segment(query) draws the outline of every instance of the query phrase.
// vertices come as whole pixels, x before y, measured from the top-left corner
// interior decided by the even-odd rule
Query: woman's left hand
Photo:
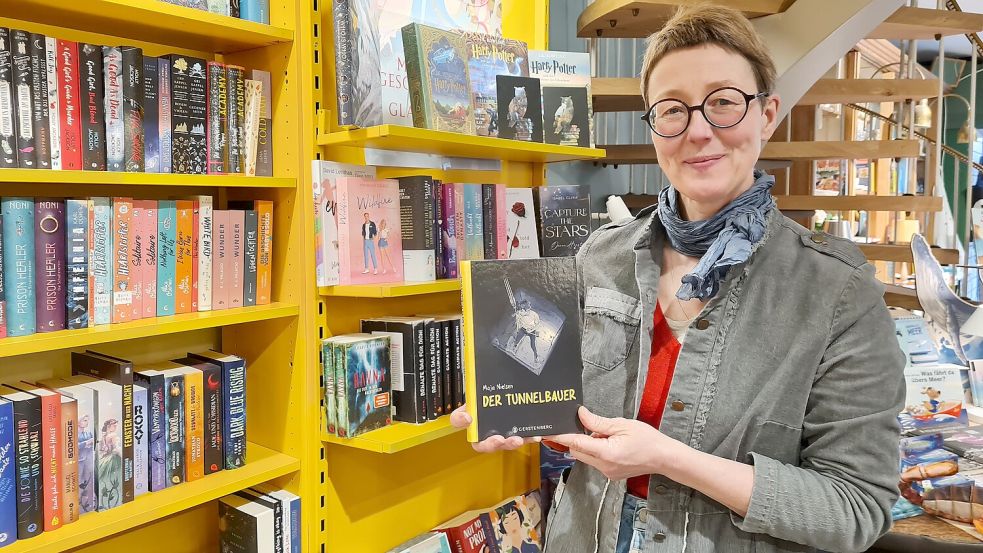
[[[592,413],[585,407],[581,406],[579,412],[580,421],[591,434],[566,434],[543,438],[548,442],[553,442],[568,447],[572,456],[579,461],[589,464],[612,480],[621,480],[641,475],[658,474],[667,475],[690,448],[684,444],[666,436],[650,425],[637,420],[621,418],[605,418]]]

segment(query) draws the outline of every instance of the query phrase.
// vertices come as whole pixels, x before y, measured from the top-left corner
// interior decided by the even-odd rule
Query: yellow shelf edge
[[[461,287],[460,279],[442,279],[437,281],[416,283],[370,284],[362,285],[342,285],[323,287],[318,287],[319,295],[326,297],[390,298],[437,293],[460,291]]]
[[[214,500],[234,492],[298,471],[300,467],[300,460],[250,442],[247,447],[247,463],[242,467],[209,475],[197,481],[182,484],[156,492],[149,492],[136,498],[131,502],[110,510],[84,514],[76,522],[29,539],[19,540],[2,549],[7,553],[61,551],[81,546]]]
[[[397,422],[387,427],[369,432],[363,435],[352,438],[342,438],[322,432],[322,442],[380,453],[389,454],[396,453],[463,431],[450,425],[449,416],[444,416],[436,420],[417,425],[409,423]]]
[[[165,334],[169,334],[300,315],[299,305],[278,302],[272,304],[217,311],[208,311],[144,319],[126,323],[102,325],[81,329],[32,334],[28,336],[10,337],[0,339],[0,358],[71,348]]]
[[[133,173],[98,171],[67,171],[36,169],[0,169],[0,182],[11,183],[52,184],[80,184],[142,186],[183,186],[206,187],[247,188],[296,188],[296,178],[266,177],[249,177],[233,175],[197,175],[158,173]]]

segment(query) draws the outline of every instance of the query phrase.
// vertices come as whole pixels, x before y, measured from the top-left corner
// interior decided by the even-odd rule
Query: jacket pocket
[[[786,464],[797,466],[800,464],[801,442],[802,429],[793,427],[776,421],[766,420],[756,425],[754,438],[749,441],[747,451],[757,453]],[[747,456],[740,456],[739,461]]]
[[[583,363],[610,371],[625,362],[636,340],[641,316],[641,305],[638,299],[613,290],[596,287],[592,287],[586,292],[584,310],[584,322],[581,351]]]

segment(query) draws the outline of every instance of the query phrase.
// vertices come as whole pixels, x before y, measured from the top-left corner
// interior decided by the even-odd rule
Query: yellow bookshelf
[[[450,426],[449,417],[445,416],[436,420],[421,424],[395,423],[388,427],[380,429],[352,438],[342,438],[322,432],[322,439],[324,443],[354,448],[378,453],[393,454],[457,433],[463,435],[463,431]]]
[[[460,279],[444,279],[431,282],[413,283],[400,283],[373,285],[343,285],[324,287],[319,287],[319,294],[323,297],[383,298],[390,298],[446,292],[458,292],[462,289]]]
[[[133,186],[145,187],[152,186],[175,187],[256,188],[296,188],[296,178],[248,177],[229,175],[197,175],[113,172],[103,171],[73,171],[17,169],[0,169],[0,183],[20,183],[34,185],[67,184],[76,185]]]

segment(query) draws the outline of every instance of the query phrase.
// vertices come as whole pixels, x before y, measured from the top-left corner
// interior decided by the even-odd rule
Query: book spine
[[[473,259],[469,256],[467,226],[468,216],[468,206],[467,199],[468,195],[465,192],[465,184],[455,182],[452,186],[452,192],[454,197],[455,215],[455,233],[458,264],[458,272],[460,272],[460,261]]]
[[[495,184],[481,184],[481,204],[483,221],[487,223],[483,225],[482,230],[484,259],[498,259],[497,228],[494,223],[497,219],[497,207],[495,199]]]
[[[415,384],[414,392],[416,405],[415,412],[417,423],[437,418],[431,412],[429,389],[427,385],[427,376],[429,372],[428,357],[427,327],[426,323],[419,323],[412,326],[413,344],[413,350],[415,378]]]
[[[507,218],[506,185],[497,184],[495,188],[496,217],[494,221],[496,232],[496,241],[498,248],[497,259],[508,259],[507,235],[508,237]],[[489,224],[486,220],[486,224]]]
[[[30,34],[19,30],[11,30],[11,49],[13,98],[16,104],[13,112],[15,116],[16,144],[18,167],[28,169],[37,168],[37,155],[32,113],[33,93],[33,70],[31,60],[31,41]]]
[[[222,438],[223,425],[222,420],[223,405],[222,374],[221,368],[217,365],[209,364],[202,364],[203,396],[203,423],[204,435],[203,446],[204,474],[209,475],[224,469]]]
[[[123,115],[123,80],[122,53],[119,48],[103,46],[103,64],[104,84],[106,133],[107,171],[124,171],[125,165],[125,135]]]
[[[451,321],[448,320],[441,323],[441,330],[442,334],[440,354],[442,358],[441,369],[442,367],[442,394],[445,414],[450,414],[454,407],[453,390],[453,372],[452,357],[453,345],[452,340],[453,326]]]
[[[229,0],[207,0],[208,11],[222,15],[228,16],[230,14],[229,7]]]
[[[257,305],[266,305],[271,303],[272,256],[273,242],[273,206],[272,201],[258,200],[254,204],[258,219],[258,253],[257,276]]]
[[[246,461],[246,379],[244,362],[240,361],[223,365],[223,397],[224,401],[223,422],[223,443],[225,456],[225,469],[233,469],[243,466]]]
[[[146,55],[143,59],[143,130],[145,171],[149,173],[161,173],[160,138],[160,96],[159,92],[160,82],[160,59]]]
[[[466,401],[464,390],[463,343],[462,340],[462,319],[454,319],[450,322],[452,327],[451,334],[451,343],[452,347],[450,360],[453,388],[453,406],[455,409],[464,405]]]
[[[207,75],[208,95],[207,99],[208,111],[208,130],[207,134],[208,174],[223,174],[228,172],[229,156],[229,135],[227,134],[229,114],[229,89],[226,77],[226,70],[224,64],[217,62],[207,62]]]
[[[70,329],[88,328],[90,313],[88,306],[90,293],[88,273],[89,273],[88,240],[89,204],[88,200],[77,200],[69,199],[66,204],[67,232],[67,270],[68,282],[66,294],[66,327]]]
[[[176,288],[176,225],[177,227],[175,201],[171,200],[161,200],[158,205],[157,282],[157,316],[175,315]]]
[[[63,170],[83,170],[83,160],[81,98],[81,91],[79,77],[79,61],[78,46],[76,42],[58,39],[56,44],[57,52],[57,68],[60,111],[59,115],[61,132],[61,159]]]
[[[245,128],[245,71],[243,67],[237,66],[228,66],[227,80],[228,84],[228,104],[227,135],[229,139],[228,158],[228,173],[244,174]]]
[[[336,385],[334,369],[334,353],[332,343],[324,341],[321,346],[320,357],[322,368],[322,374],[324,393],[325,423],[325,427],[328,433],[332,435],[337,435],[337,418]]]
[[[63,458],[62,475],[62,510],[63,524],[69,524],[78,520],[80,514],[80,506],[78,460],[78,435],[77,431],[78,419],[78,401],[70,398],[66,400],[63,396],[58,399],[61,403],[60,439],[62,460]]]
[[[204,60],[176,55],[170,56],[172,141],[172,172],[184,174],[205,174],[207,170],[207,80]]]
[[[147,409],[146,413],[147,425],[147,443],[149,463],[148,471],[149,475],[148,484],[149,491],[153,492],[162,490],[167,487],[166,456],[166,446],[167,412],[165,384],[163,374],[145,375],[136,372],[135,378],[140,385],[146,389],[147,397]]]
[[[188,117],[190,135],[192,139],[190,151],[192,163],[192,172],[196,174],[207,174],[207,81],[203,60],[196,60],[200,71],[194,71],[194,65],[189,72]]]
[[[241,19],[252,21],[263,24],[270,24],[270,13],[269,0],[241,0],[240,5],[241,9],[240,14]]]
[[[198,283],[197,298],[197,311],[212,311],[212,279],[213,257],[213,197],[204,195],[196,197],[199,205],[199,212],[197,230],[198,254],[196,270]]]
[[[204,434],[203,411],[203,387],[202,372],[195,370],[185,375],[185,425],[186,447],[185,452],[186,474],[186,481],[191,482],[204,477]]]
[[[443,217],[445,262],[446,267],[447,277],[453,279],[459,277],[458,266],[457,227],[457,219],[458,215],[456,211],[455,199],[454,184],[445,182],[442,186]]]
[[[333,13],[335,52],[336,107],[337,115],[337,122],[339,126],[346,126],[354,124],[354,115],[352,111],[352,84],[353,80],[352,69],[351,13],[349,4],[349,0],[334,0],[333,5]]]
[[[48,115],[48,123],[50,142],[50,151],[51,169],[58,170],[63,169],[61,138],[61,113],[59,97],[58,62],[57,47],[57,39],[50,37],[45,37],[45,44],[44,57],[46,72],[45,77],[46,81],[45,88],[47,93],[46,104]]]
[[[133,285],[130,273],[131,242],[133,238],[132,223],[132,213],[133,203],[131,198],[125,198],[117,197],[112,199],[112,233],[113,237],[112,258],[112,323],[122,323],[130,320],[133,300]]]
[[[18,505],[17,489],[18,483],[16,477],[17,458],[14,406],[13,402],[5,401],[0,403],[0,546],[5,546],[16,541],[18,533],[17,503]]]
[[[237,18],[241,18],[240,0],[229,0],[229,16]]]
[[[82,42],[79,47],[79,67],[82,114],[81,118],[82,140],[82,158],[84,170],[106,171],[107,165],[105,111],[105,90],[104,85],[102,47]]]
[[[431,321],[426,323],[427,339],[427,361],[428,371],[426,378],[429,406],[429,412],[434,420],[443,415],[443,402],[441,397],[440,360],[439,350],[440,344],[440,322]]]
[[[142,263],[143,273],[143,310],[142,317],[146,318],[155,317],[157,313],[157,283],[158,237],[158,203],[154,200],[145,200],[144,205],[145,216],[143,220],[145,228],[143,234],[145,238],[143,249],[143,259]]]
[[[158,74],[159,78],[158,93],[159,102],[158,107],[158,132],[160,139],[159,147],[160,151],[160,173],[172,173],[172,116],[171,93],[171,71],[168,57],[158,58]]]
[[[18,168],[16,134],[16,102],[14,88],[11,40],[9,29],[0,26],[0,168]]]
[[[32,118],[35,140],[37,167],[43,169],[51,169],[51,140],[49,120],[46,51],[46,40],[44,35],[33,32],[30,36],[31,44],[31,49],[30,53],[32,73]]]
[[[8,304],[7,315],[7,335],[12,337],[30,335],[36,332],[35,288],[34,237],[34,201],[30,198],[5,197],[2,199],[3,231],[4,279]]]
[[[185,388],[184,375],[168,375],[165,382],[166,388],[166,455],[167,487],[185,482]]]
[[[7,315],[6,311],[7,307],[4,274],[4,257],[3,220],[2,211],[0,211],[0,338],[5,338],[7,335]]]
[[[432,118],[427,100],[428,76],[424,74],[425,66],[418,35],[420,28],[418,24],[402,28],[402,34],[405,57],[406,72],[408,77],[412,116],[414,127],[421,128],[430,128]]]
[[[243,138],[243,171],[246,176],[256,176],[260,120],[262,100],[262,82],[249,79],[244,81],[245,93],[245,108]]]
[[[198,312],[199,278],[199,274],[198,270],[200,243],[199,236],[199,213],[200,203],[196,198],[192,202],[192,217],[191,226],[192,232],[191,241],[191,265],[190,269],[192,286],[190,295],[191,307],[191,312]]]
[[[34,258],[36,275],[35,306],[37,322],[37,332],[49,332],[65,329],[65,262],[66,258],[65,229],[65,206],[64,201],[46,198],[38,198],[35,204],[35,254]]]
[[[97,489],[95,464],[96,454],[95,433],[93,429],[97,422],[95,395],[96,391],[81,385],[72,386],[67,390],[63,388],[59,391],[75,399],[78,413],[77,438],[78,480],[79,502],[79,513],[83,514],[95,511],[97,507],[96,493]]]
[[[122,117],[124,133],[124,171],[129,172],[145,172],[144,114],[143,50],[139,48],[133,47],[121,47],[122,73],[122,94],[123,102]]]
[[[112,321],[114,260],[113,208],[111,199],[107,197],[93,198],[93,237],[92,256],[90,264],[94,279],[93,293],[94,297],[94,325],[108,324]]]
[[[347,366],[347,353],[348,347],[344,344],[339,344],[334,347],[335,362],[334,363],[337,418],[337,435],[340,437],[349,437],[348,397]]]
[[[439,181],[435,179],[433,193],[433,202],[434,222],[433,229],[435,254],[434,258],[435,262],[435,274],[438,279],[442,279],[447,278],[447,270],[446,266],[444,238],[443,234],[444,222],[444,213],[442,197],[443,184]]]
[[[21,400],[14,402],[15,448],[17,458],[16,469],[18,503],[17,508],[17,539],[26,539],[40,534],[43,530],[43,499],[41,437],[41,407],[39,398],[33,398],[29,400]]]
[[[244,238],[244,257],[243,306],[252,306],[256,305],[257,297],[257,276],[258,254],[258,215],[256,210],[245,210]]]
[[[87,257],[87,299],[88,327],[95,326],[95,283],[94,262],[95,234],[94,230],[95,222],[94,200],[91,198],[85,200],[88,215],[87,220],[87,232],[86,243],[87,249],[86,253]]]
[[[273,176],[273,141],[274,137],[272,123],[272,86],[271,73],[264,71],[252,70],[252,79],[262,82],[261,107],[261,113],[259,123],[256,176]]]
[[[347,180],[339,180],[336,185],[334,192],[334,200],[332,207],[334,213],[332,218],[336,226],[333,237],[338,243],[338,277],[334,284],[346,285],[351,284],[351,276],[354,270],[352,256],[350,252],[350,242],[353,238],[352,233],[356,230],[354,221],[348,222],[354,210],[350,210],[349,197],[349,186]],[[332,235],[328,235],[325,239],[330,240]]]
[[[134,200],[132,204],[130,231],[130,243],[128,256],[129,266],[130,287],[132,291],[132,301],[130,305],[130,320],[137,320],[142,319],[144,295],[143,270],[144,250],[146,238],[144,234],[145,230],[145,213],[143,200]]]
[[[62,477],[61,432],[61,397],[56,394],[40,396],[41,414],[41,444],[42,470],[44,485],[43,501],[44,531],[50,531],[58,528],[62,525],[63,483]]]
[[[175,314],[192,313],[193,274],[195,269],[193,261],[194,235],[193,201],[176,200],[176,245],[175,268]]]
[[[244,210],[230,210],[230,238],[229,275],[229,308],[235,308],[242,307],[243,303],[244,260],[243,251],[244,225]]]
[[[228,309],[228,274],[230,250],[229,245],[229,212],[225,210],[217,210],[214,212],[215,240],[212,295],[213,310]]]
[[[135,498],[149,491],[149,466],[148,451],[149,439],[148,426],[149,420],[147,403],[148,399],[148,390],[142,386],[133,386],[133,440],[134,494]]]

